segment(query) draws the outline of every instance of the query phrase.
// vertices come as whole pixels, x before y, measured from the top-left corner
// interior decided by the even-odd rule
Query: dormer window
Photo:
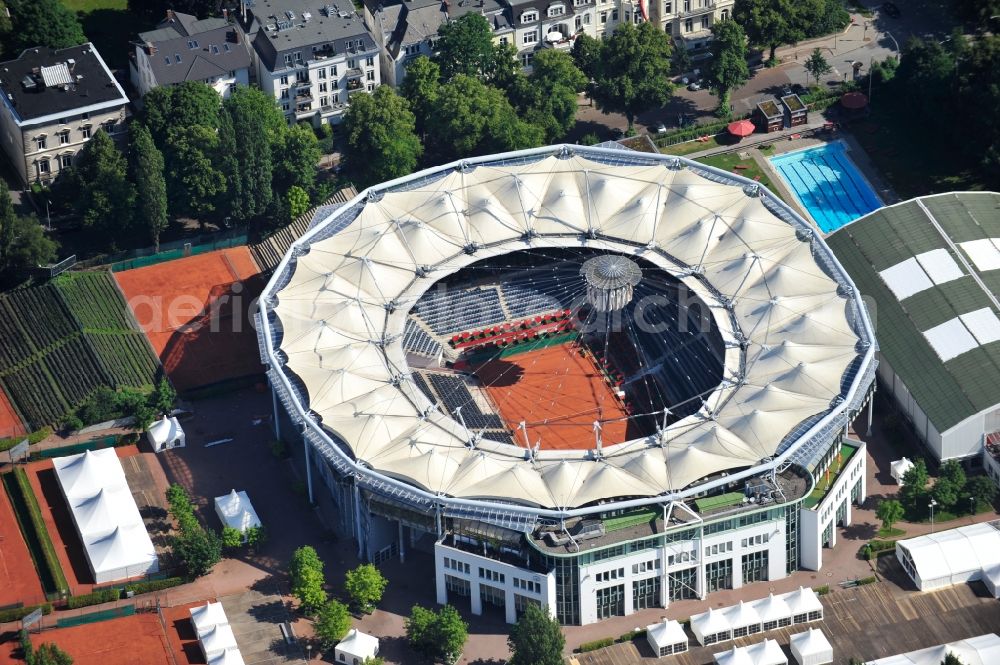
[[[547,11],[547,17],[554,17],[561,16],[565,14],[565,5],[560,3],[550,6]]]
[[[528,11],[521,14],[521,22],[524,24],[535,22],[538,20],[538,13],[535,11]]]

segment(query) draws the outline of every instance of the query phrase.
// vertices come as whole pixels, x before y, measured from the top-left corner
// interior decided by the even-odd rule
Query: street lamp
[[[308,644],[306,645],[307,653],[307,661],[311,661],[311,656],[312,648],[313,648],[312,644]]]
[[[970,515],[975,518],[976,510],[976,501],[974,496],[969,496],[968,498],[970,502]]]
[[[934,509],[938,504],[935,499],[932,498],[930,501],[929,506],[931,513],[930,512],[931,524],[931,533],[935,532],[934,531]]]

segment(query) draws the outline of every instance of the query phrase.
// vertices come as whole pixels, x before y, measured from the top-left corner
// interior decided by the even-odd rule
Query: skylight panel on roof
[[[212,53],[217,55],[221,52],[220,51],[217,45],[212,45],[211,44],[210,49]]]
[[[985,238],[976,240],[959,243],[964,252],[968,255],[979,271],[984,272],[992,270],[1000,269],[1000,238]]]
[[[933,282],[939,285],[962,277],[964,274],[946,249],[940,248],[919,254],[915,258]]]
[[[980,345],[959,318],[954,318],[923,332],[925,337],[942,361],[947,361]]]
[[[175,55],[174,55],[176,63],[181,63],[181,57],[179,53],[175,53]]]
[[[960,315],[961,320],[976,339],[980,345],[984,345],[996,341],[1000,340],[1000,320],[990,308],[983,308],[975,311]]]
[[[884,270],[879,273],[883,280],[899,301],[932,287],[934,283],[921,266],[915,257],[913,257]]]
[[[199,47],[199,43],[195,40],[189,40],[187,43],[189,49],[196,49]]]

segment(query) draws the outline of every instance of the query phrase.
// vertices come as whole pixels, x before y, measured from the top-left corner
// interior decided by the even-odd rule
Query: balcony
[[[316,112],[311,103],[304,105],[298,106],[295,111],[295,115],[296,119],[301,119],[314,116]]]
[[[700,6],[695,7],[693,6],[689,9],[683,9],[675,15],[679,18],[685,18],[699,15],[714,11],[716,6],[715,0],[709,0]]]
[[[302,88],[296,91],[295,98],[296,103],[312,102],[314,99],[311,88],[307,87],[306,88]]]
[[[349,80],[363,78],[364,74],[363,70],[359,68],[352,68],[347,70],[346,75]]]

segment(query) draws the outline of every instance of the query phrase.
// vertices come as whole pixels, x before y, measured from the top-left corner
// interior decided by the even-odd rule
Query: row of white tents
[[[690,622],[692,631],[700,644],[706,646],[782,627],[823,620],[823,606],[816,593],[812,589],[801,587],[797,590],[778,595],[772,594],[764,598],[750,602],[741,601],[739,604],[718,610],[711,608],[706,612],[691,617]]]
[[[218,602],[208,602],[204,605],[198,606],[190,609],[191,620],[198,638],[200,647],[209,665],[244,665],[244,660],[242,656],[222,604]]]
[[[69,507],[75,527],[83,544],[91,573],[98,584],[140,576],[159,570],[156,552],[127,483],[121,463],[114,447],[53,459],[53,465],[55,474],[62,493]]]
[[[964,665],[995,665],[1000,662],[1000,636],[990,633],[967,639],[929,648],[892,656],[867,662],[866,665],[941,665],[948,655],[953,655]]]
[[[898,541],[896,545],[897,558],[920,591],[928,591],[953,585],[981,580],[994,597],[1000,597],[1000,520],[986,523],[978,523]]]
[[[714,658],[717,665],[788,665],[788,660],[781,648],[775,640],[767,639],[762,642],[743,647],[734,647],[728,651],[715,654]],[[833,662],[833,649],[825,635],[819,629],[811,629],[807,631],[795,634],[790,637],[790,650],[798,665],[827,665]]]

